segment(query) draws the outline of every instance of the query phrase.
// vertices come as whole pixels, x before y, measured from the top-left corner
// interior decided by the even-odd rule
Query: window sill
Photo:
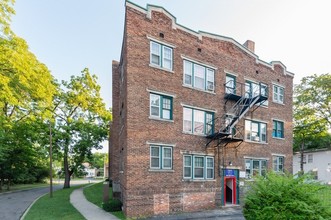
[[[274,139],[281,140],[285,140],[285,138],[275,137],[271,137]]]
[[[157,65],[151,64],[149,64],[150,67],[155,68],[161,70],[168,71],[166,72],[174,73],[174,71],[166,68],[161,67]]]
[[[171,122],[172,122],[173,124],[174,120],[165,119],[151,116],[149,116],[149,119],[154,120],[160,121]]]
[[[268,145],[268,143],[266,142],[260,142],[248,140],[245,139],[244,141],[248,143],[251,143],[264,145]]]
[[[188,85],[182,84],[183,87],[194,90],[204,92],[210,94],[216,95],[217,94],[213,91],[210,91],[197,88],[193,87]]]
[[[182,182],[216,182],[216,179],[182,179]]]
[[[208,135],[197,133],[193,133],[182,131],[183,134],[191,135],[203,137],[206,137]]]
[[[285,106],[285,103],[284,102],[280,102],[276,101],[273,100],[272,102],[276,104],[283,105]]]
[[[147,171],[152,172],[164,172],[162,173],[166,172],[170,173],[174,173],[174,170],[172,169],[166,170],[168,169],[150,169]]]

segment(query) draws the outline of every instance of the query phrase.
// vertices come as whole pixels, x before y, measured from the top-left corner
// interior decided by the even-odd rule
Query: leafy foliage
[[[51,107],[56,88],[53,78],[46,66],[38,61],[34,54],[30,52],[27,43],[12,32],[10,28],[11,15],[15,14],[13,7],[15,0],[0,0],[0,147],[0,190],[5,179],[6,179],[9,188],[11,182],[27,182],[42,181],[46,174],[47,163],[41,153],[43,153],[44,139],[42,133],[44,133],[44,122],[48,115],[46,109]]]
[[[331,74],[323,74],[318,76],[316,75],[306,77],[302,79],[300,84],[295,87],[294,94],[294,149],[298,150],[300,148],[304,147],[305,149],[314,148],[319,148],[328,147],[330,144],[330,135],[327,130],[331,128]]]
[[[10,27],[11,15],[15,14],[15,12],[13,8],[13,6],[15,2],[15,0],[0,0],[0,34],[5,35],[10,34],[11,32]]]
[[[95,149],[102,149],[101,142],[107,139],[108,133],[108,125],[111,118],[110,112],[106,110],[105,105],[100,96],[100,87],[96,81],[96,76],[90,74],[87,68],[82,71],[82,76],[72,76],[69,82],[62,81],[62,88],[55,99],[54,104],[55,107],[53,113],[55,115],[56,121],[54,136],[56,142],[55,145],[58,149],[56,150],[62,153],[64,164],[65,182],[64,187],[66,188],[70,187],[70,176],[77,171],[86,158],[91,156],[93,147]]]
[[[254,182],[250,185],[251,189],[246,196],[244,204],[244,215],[247,220],[254,219],[254,220],[263,219],[321,219],[330,219],[331,213],[322,203],[320,199],[316,196],[324,190],[326,186],[315,182],[311,181],[307,175],[295,178],[291,175],[281,175],[273,173],[269,173],[264,177],[257,177]]]

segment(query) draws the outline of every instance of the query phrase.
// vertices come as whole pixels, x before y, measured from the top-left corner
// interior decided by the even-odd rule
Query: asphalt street
[[[41,187],[43,188],[38,188],[27,190],[13,192],[5,193],[0,193],[0,220],[19,220],[31,203],[39,197],[49,192],[49,187]],[[79,181],[71,180],[71,186],[89,183],[98,182],[94,180],[83,180]],[[60,184],[53,184],[53,190],[63,189],[63,182],[53,181]]]
[[[34,200],[43,195],[49,192],[49,187],[41,187],[43,188],[38,188],[27,190],[0,194],[0,219],[3,220],[19,220],[21,216],[22,216],[24,212]],[[53,185],[53,189],[55,190],[63,188],[63,185]]]

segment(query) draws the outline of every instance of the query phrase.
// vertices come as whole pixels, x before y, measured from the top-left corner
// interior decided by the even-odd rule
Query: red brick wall
[[[122,54],[124,73],[124,82],[121,89],[113,89],[113,114],[114,119],[113,136],[114,149],[119,149],[112,154],[122,155],[123,173],[113,174],[120,181],[125,213],[128,217],[152,215],[167,212],[190,211],[214,207],[220,200],[220,180],[218,167],[231,161],[233,165],[245,171],[244,157],[261,157],[270,158],[268,165],[272,169],[272,154],[286,154],[285,167],[290,173],[292,168],[292,95],[293,77],[284,73],[283,67],[277,64],[273,69],[269,66],[256,62],[256,58],[249,53],[231,42],[203,36],[202,39],[178,28],[172,29],[172,20],[166,15],[160,12],[152,11],[152,18],[148,19],[145,14],[127,6],[126,14],[124,42]],[[229,144],[222,153],[218,162],[217,150],[205,147],[207,141],[205,137],[187,134],[183,134],[183,108],[182,104],[215,110],[217,118],[224,113],[225,104],[224,95],[225,71],[237,74],[237,82],[245,83],[246,78],[269,85],[269,105],[267,109],[261,107],[245,117],[268,122],[267,144],[244,142],[236,149],[234,144]],[[189,88],[183,86],[183,55],[217,68],[215,72],[215,93],[209,93]],[[183,181],[183,154],[187,151],[215,155],[215,180],[209,181]],[[154,120],[149,118],[149,93],[147,89],[154,90],[175,95],[173,99],[173,122]],[[150,41],[147,36],[175,46],[173,50],[173,72],[150,67]],[[165,172],[150,171],[150,148],[148,142],[173,144],[173,171]],[[285,139],[281,140],[272,138],[272,118],[285,121]],[[285,86],[285,101],[284,105],[272,102],[272,86],[273,82]],[[119,77],[113,73],[113,86],[120,87]],[[159,37],[160,32],[164,33],[164,38]],[[119,159],[115,159],[114,163],[120,164]],[[124,116],[123,120],[120,116],[120,111]],[[168,201],[163,195],[169,195]],[[121,133],[121,122],[124,127]],[[123,121],[115,124],[116,120]],[[240,123],[244,123],[243,118]]]

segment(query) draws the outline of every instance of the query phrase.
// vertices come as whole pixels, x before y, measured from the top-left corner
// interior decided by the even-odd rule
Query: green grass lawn
[[[31,208],[23,220],[45,220],[43,219],[52,220],[84,220],[85,218],[71,205],[70,200],[70,195],[72,191],[83,186],[82,184],[81,186],[77,186],[66,189],[58,190],[53,193],[53,198],[49,198],[49,194],[44,195],[39,199],[37,201]]]
[[[94,184],[91,186],[84,188],[84,194],[87,200],[96,205],[100,207],[102,207],[103,195],[103,182],[99,182],[101,183]],[[126,219],[122,211],[117,211],[119,212],[110,212],[114,215],[120,219],[124,220],[125,219]],[[112,189],[110,186],[109,191],[109,198],[111,201],[112,197]]]

